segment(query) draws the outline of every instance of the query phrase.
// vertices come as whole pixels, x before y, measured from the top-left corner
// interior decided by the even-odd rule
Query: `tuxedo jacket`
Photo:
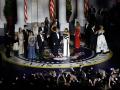
[[[37,35],[38,46],[41,47],[42,46],[44,41],[42,41],[42,39],[40,35]]]
[[[52,44],[56,43],[54,44],[56,45],[60,45],[60,43],[61,37],[59,32],[57,36],[57,33],[55,32],[51,32],[51,36],[50,34]],[[59,34],[59,38],[58,36]]]
[[[28,43],[28,35],[26,31],[24,30],[23,30],[24,42],[24,43]]]

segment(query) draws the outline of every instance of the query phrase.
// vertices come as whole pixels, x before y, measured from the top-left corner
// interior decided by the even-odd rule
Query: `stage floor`
[[[14,56],[14,54],[10,54],[13,56],[9,58],[6,57],[4,52],[2,51],[0,52],[2,56],[4,61],[7,62],[12,63],[10,64],[17,65],[22,67],[37,68],[72,68],[79,67],[83,66],[82,67],[94,65],[102,63],[108,60],[110,60],[110,59],[112,56],[112,52],[111,52],[104,54],[94,54],[96,53],[92,50],[85,47],[81,47],[79,51],[80,52],[75,53],[77,52],[72,52],[76,54],[70,54],[72,55],[68,58],[53,58],[44,56],[44,59],[38,60],[40,59],[37,59],[31,63],[32,62],[22,56]]]

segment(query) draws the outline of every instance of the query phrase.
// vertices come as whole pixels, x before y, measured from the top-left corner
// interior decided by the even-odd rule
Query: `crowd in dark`
[[[5,75],[0,74],[0,87],[3,88],[63,88],[67,89],[72,88],[89,89],[87,88],[94,90],[116,90],[120,89],[120,73],[119,69],[111,68],[109,70],[97,69],[96,69],[92,67],[82,67],[80,68],[62,69],[46,69],[39,71],[41,72],[31,73],[27,74],[27,73],[20,74],[14,73],[14,74],[12,73]]]

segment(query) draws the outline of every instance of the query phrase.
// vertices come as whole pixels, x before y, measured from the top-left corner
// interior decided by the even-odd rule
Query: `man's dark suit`
[[[42,55],[44,48],[44,40],[43,42],[40,34],[37,35],[37,39],[39,50],[40,58],[43,57]]]
[[[23,30],[24,40],[24,57],[27,58],[28,52],[27,48],[28,46],[28,34],[27,33],[28,29],[27,31]]]
[[[52,31],[50,36],[51,44],[51,49],[54,56],[58,56],[58,51],[60,44],[60,39],[61,41],[60,37],[60,33],[59,32],[57,36],[57,33]],[[59,38],[58,36],[59,34]]]
[[[42,32],[40,31],[44,32],[45,28],[46,27],[39,27],[39,32]]]

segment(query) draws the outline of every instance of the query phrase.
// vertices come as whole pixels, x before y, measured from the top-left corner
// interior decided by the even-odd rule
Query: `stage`
[[[112,58],[112,52],[111,52],[104,54],[97,54],[92,50],[88,48],[84,47],[81,47],[79,52],[75,53],[76,52],[72,52],[70,57],[68,58],[58,57],[60,58],[46,57],[44,54],[44,58],[40,60],[36,58],[37,59],[32,62],[22,56],[16,56],[12,53],[10,58],[8,58],[6,57],[4,52],[1,49],[0,52],[4,61],[9,63],[15,65],[22,67],[35,68],[39,69],[40,68],[72,68],[83,67],[90,66],[102,63],[107,61],[110,60],[111,56]],[[48,50],[49,52],[49,49],[45,49]],[[76,54],[73,54],[74,53]]]

